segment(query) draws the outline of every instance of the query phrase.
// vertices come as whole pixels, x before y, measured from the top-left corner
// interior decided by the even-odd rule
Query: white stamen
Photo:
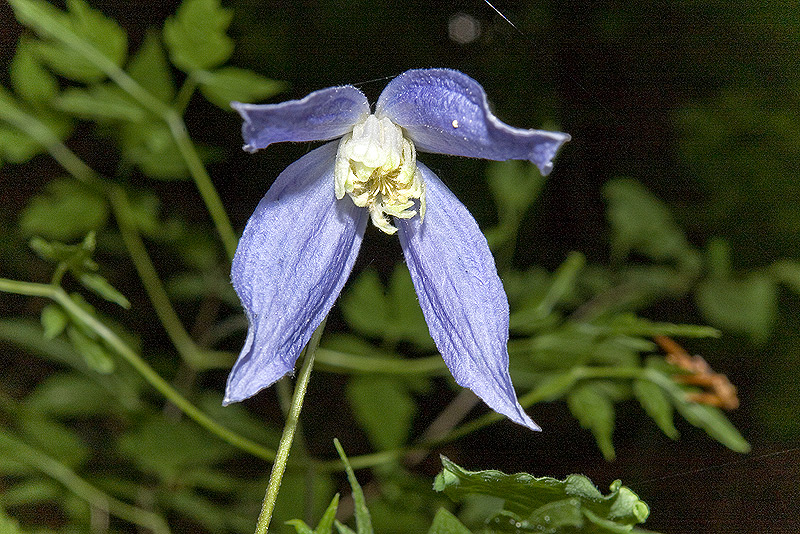
[[[403,136],[402,129],[385,117],[380,119],[371,114],[340,141],[335,164],[335,195],[341,200],[346,192],[357,206],[369,208],[372,223],[387,234],[393,234],[398,230],[389,223],[387,215],[407,220],[418,213],[413,209],[415,200],[420,199],[420,217],[424,218],[425,208],[424,185],[421,174],[416,167],[416,154],[414,144]]]

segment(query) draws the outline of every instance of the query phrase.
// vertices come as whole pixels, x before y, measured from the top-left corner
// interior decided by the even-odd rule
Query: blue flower
[[[369,219],[381,230],[390,234],[397,232],[419,301],[433,338],[456,382],[474,391],[490,408],[531,429],[539,429],[518,403],[508,371],[509,306],[487,242],[470,213],[430,169],[416,161],[416,151],[498,160],[518,159],[531,161],[545,174],[551,170],[554,154],[570,136],[562,133],[513,128],[498,120],[490,111],[483,87],[469,77],[452,69],[410,70],[392,80],[380,95],[374,115],[363,92],[352,86],[333,87],[314,92],[302,99],[273,105],[232,104],[243,118],[244,149],[252,152],[274,143],[334,140],[302,156],[279,175],[247,223],[233,262],[232,280],[250,322],[246,342],[228,378],[225,404],[246,399],[292,371],[298,357],[314,331],[329,312],[351,272]]]

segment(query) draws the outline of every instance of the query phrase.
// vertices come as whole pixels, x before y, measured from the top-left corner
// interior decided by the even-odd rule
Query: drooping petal
[[[509,360],[507,345],[509,334],[509,311],[507,299],[486,240],[470,213],[431,170],[417,162],[425,181],[427,204],[426,218],[395,219],[400,240],[417,294],[432,337],[457,383],[474,391],[491,408],[518,423],[535,430],[540,429],[524,411],[517,401],[508,370]]]
[[[327,140],[339,137],[350,131],[357,122],[370,114],[370,108],[366,97],[359,89],[349,85],[318,90],[301,99],[274,104],[261,105],[232,102],[231,106],[238,111],[243,118],[242,134],[246,143],[244,149],[251,152],[264,148],[270,144],[285,141],[301,142]]]
[[[331,142],[305,155],[282,172],[259,204],[246,227],[237,249],[232,268],[233,285],[241,300],[249,321],[248,335],[243,349],[229,376],[224,404],[240,401],[253,395],[292,371],[299,355],[314,331],[328,313],[347,279],[359,250],[368,215],[367,211],[356,207],[348,196],[340,201],[335,198],[333,173],[337,142]]]
[[[380,118],[385,116],[406,130],[419,151],[439,153],[501,161],[512,159],[527,160],[537,165],[545,176],[552,170],[552,160],[561,144],[569,140],[570,136],[564,133],[514,128],[502,122],[491,113],[485,93],[481,85],[465,74],[449,69],[418,69],[405,72],[390,82],[379,97],[375,114]]]

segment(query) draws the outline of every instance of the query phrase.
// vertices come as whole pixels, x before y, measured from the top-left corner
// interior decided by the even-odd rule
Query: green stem
[[[307,390],[315,355],[326,321],[324,319],[312,336],[305,350],[305,358],[297,382],[285,426],[281,438],[267,488],[261,512],[257,521],[256,534],[267,534],[283,475],[285,470],[302,406],[305,394]]]
[[[75,320],[79,321],[98,335],[111,348],[132,366],[139,374],[168,400],[174,404],[189,417],[210,432],[227,442],[255,456],[271,462],[275,459],[275,452],[224,427],[210,418],[179,393],[153,369],[117,335],[97,319],[72,300],[62,288],[44,284],[17,281],[0,278],[0,291],[31,296],[46,297],[60,304]]]
[[[120,186],[113,186],[109,189],[108,197],[117,220],[123,240],[149,298],[167,334],[178,352],[191,369],[198,371],[214,367],[220,367],[220,362],[211,361],[209,354],[200,350],[186,330],[174,309],[158,274],[152,262],[134,221],[131,207],[125,191]],[[223,363],[229,363],[226,355]]]
[[[185,123],[177,112],[170,110],[163,117],[169,127],[173,137],[186,164],[199,192],[216,227],[224,246],[229,259],[232,260],[236,250],[238,240],[219,196],[186,130]]]
[[[62,484],[76,495],[83,499],[96,509],[106,511],[110,514],[145,528],[150,529],[157,534],[169,534],[170,530],[168,525],[162,517],[154,513],[126,503],[110,496],[84,480],[68,467],[42,452],[37,450],[9,435],[6,431],[0,430],[0,445],[11,450],[14,458],[48,475]]]

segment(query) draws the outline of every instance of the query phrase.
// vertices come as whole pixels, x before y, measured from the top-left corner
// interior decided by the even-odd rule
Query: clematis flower
[[[397,233],[430,333],[456,382],[474,391],[490,408],[531,429],[539,429],[518,403],[508,370],[509,305],[486,240],[467,209],[429,168],[416,160],[417,151],[498,160],[518,159],[531,161],[546,175],[552,168],[552,157],[569,136],[563,133],[513,128],[498,120],[490,111],[483,87],[469,77],[451,69],[410,70],[392,80],[381,94],[373,115],[365,95],[352,85],[318,90],[301,99],[273,105],[231,104],[243,117],[244,150],[252,152],[278,142],[332,141],[314,149],[286,168],[266,193],[247,224],[233,260],[232,281],[250,323],[244,347],[229,376],[224,404],[246,399],[292,371],[298,357],[314,331],[329,312],[349,276],[359,250],[368,220],[387,234]]]

